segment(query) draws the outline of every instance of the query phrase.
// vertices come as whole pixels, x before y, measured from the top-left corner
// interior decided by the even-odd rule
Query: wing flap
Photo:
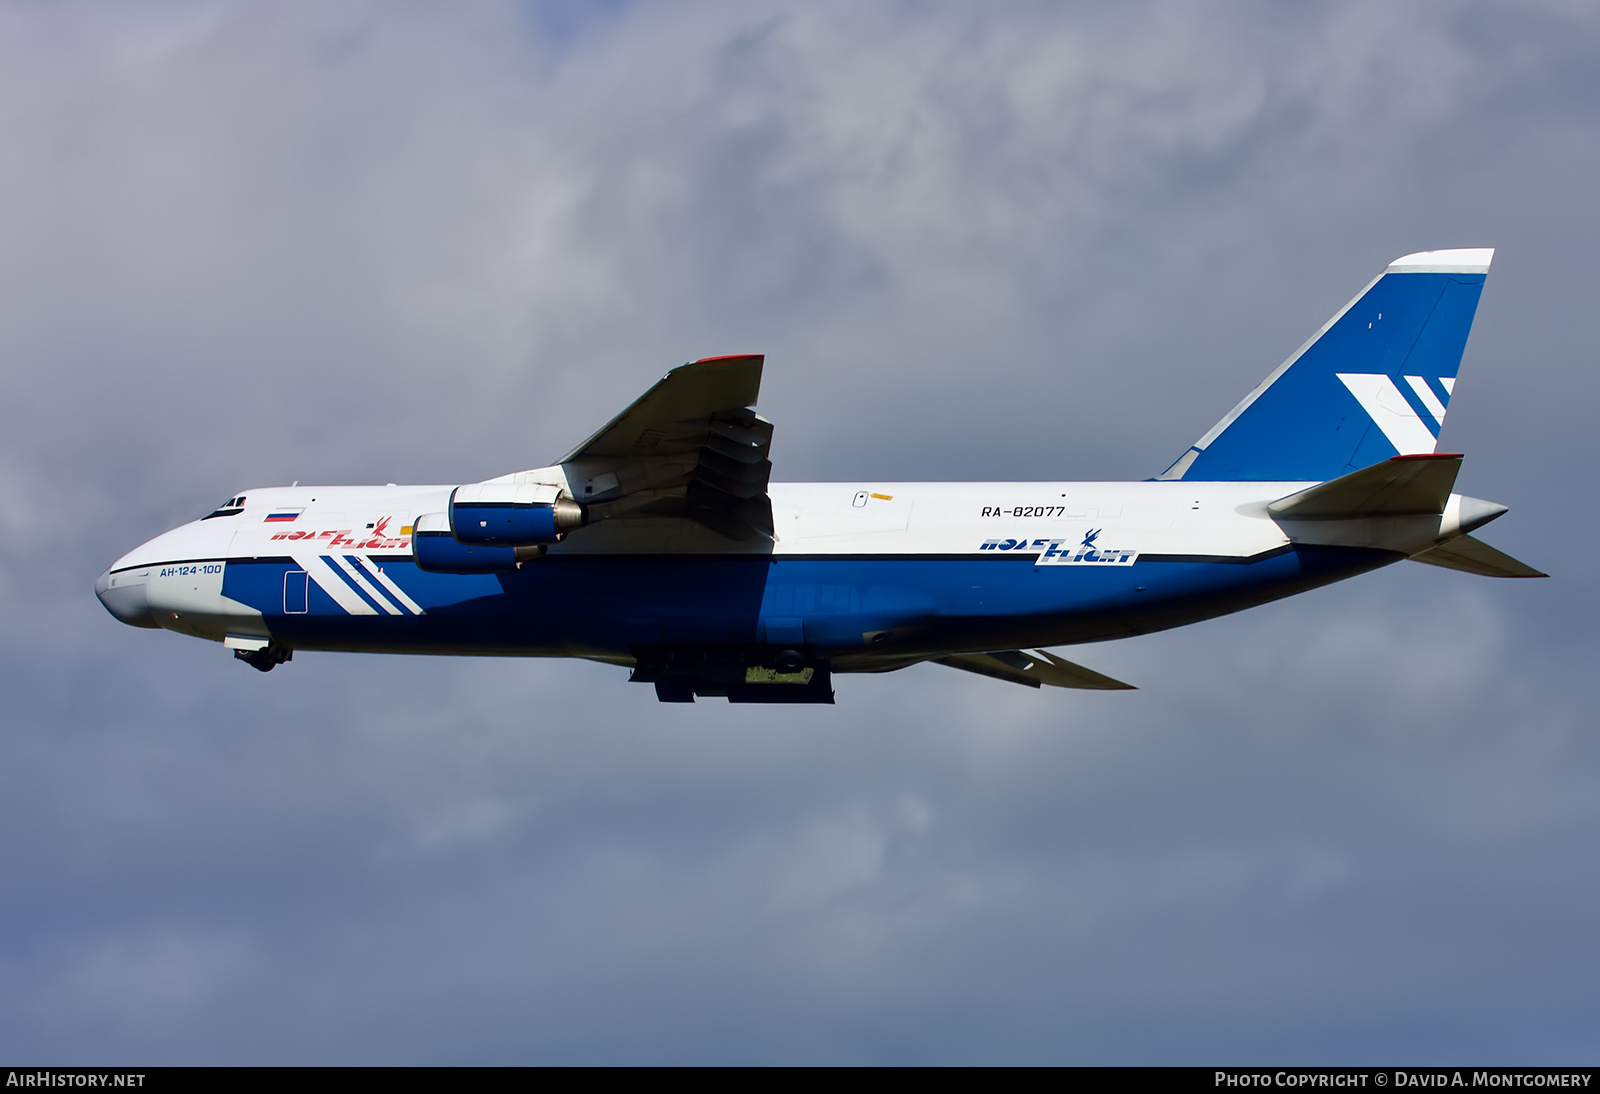
[[[749,408],[757,401],[764,359],[760,354],[702,359],[675,369],[562,461],[562,465],[575,497],[586,505],[590,522],[619,517],[692,520],[730,540],[744,542],[773,536],[771,505],[767,493],[772,467],[769,457],[773,426]]]

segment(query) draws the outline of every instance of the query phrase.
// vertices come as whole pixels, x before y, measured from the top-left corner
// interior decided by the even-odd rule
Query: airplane
[[[1273,601],[1406,559],[1495,578],[1547,576],[1470,535],[1508,508],[1453,492],[1462,455],[1435,451],[1493,249],[1450,249],[1399,257],[1161,474],[1139,482],[770,482],[773,424],[756,413],[763,355],[708,357],[672,370],[632,405],[554,464],[465,485],[273,487],[242,489],[217,508],[128,552],[96,581],[97,596],[118,621],[214,640],[263,673],[303,650],[582,658],[627,668],[664,702],[833,703],[833,674],[890,672],[925,661],[1035,688],[1130,689],[1049,649],[1161,631]]]

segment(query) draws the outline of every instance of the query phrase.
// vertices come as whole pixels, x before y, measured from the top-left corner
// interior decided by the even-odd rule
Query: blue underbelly
[[[940,557],[548,556],[501,575],[448,575],[423,572],[408,560],[382,561],[382,577],[328,592],[289,558],[229,561],[222,594],[262,612],[272,634],[289,647],[427,652],[559,654],[607,652],[624,655],[641,646],[668,644],[769,644],[846,652],[874,647],[931,649],[1066,644],[1158,630],[1258,604],[1383,565],[1396,557],[1381,552],[1298,548],[1240,560],[1147,557],[1125,566],[1036,566],[1033,559],[986,556]]]

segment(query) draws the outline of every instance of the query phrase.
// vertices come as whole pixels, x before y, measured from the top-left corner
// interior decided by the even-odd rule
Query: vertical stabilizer
[[[1493,251],[1486,248],[1423,252],[1399,258],[1161,475],[1161,479],[1252,481],[1325,481],[1399,455],[1429,454],[1435,447]]]

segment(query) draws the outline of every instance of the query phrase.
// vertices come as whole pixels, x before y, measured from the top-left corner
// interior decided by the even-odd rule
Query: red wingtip
[[[751,359],[764,359],[764,354],[734,354],[728,355],[713,356],[695,360],[693,363],[697,364],[717,361]]]

